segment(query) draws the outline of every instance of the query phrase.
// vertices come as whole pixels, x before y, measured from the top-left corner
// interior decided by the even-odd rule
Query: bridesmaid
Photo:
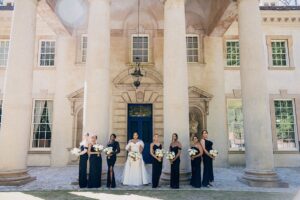
[[[170,152],[174,152],[175,153],[175,157],[171,162],[171,170],[170,187],[173,189],[178,189],[179,187],[180,168],[180,157],[182,146],[180,142],[178,141],[178,137],[177,133],[173,133],[172,138],[172,142],[170,145]]]
[[[213,161],[214,157],[209,154],[209,151],[212,150],[213,142],[210,141],[206,138],[208,138],[208,134],[207,130],[203,130],[202,133],[201,145],[203,149],[204,154],[203,157],[203,162],[204,168],[202,185],[205,187],[214,186],[210,183],[214,181],[213,168]]]
[[[107,156],[107,164],[108,168],[107,177],[107,187],[110,188],[114,188],[116,187],[115,178],[114,170],[114,166],[116,162],[117,156],[116,156],[119,152],[120,154],[120,149],[119,142],[116,141],[116,136],[115,134],[111,134],[109,144],[108,142],[107,147],[112,147],[113,153]]]
[[[155,133],[153,138],[153,142],[150,145],[150,154],[151,154],[153,158],[152,165],[152,188],[156,188],[158,187],[161,174],[162,170],[162,158],[158,158],[155,154],[155,151],[158,149],[162,149],[162,146],[159,141],[159,135],[156,133]]]
[[[193,144],[191,148],[197,150],[197,154],[195,156],[191,156],[191,159],[192,175],[190,184],[194,187],[196,188],[200,188],[201,186],[201,157],[203,154],[203,150],[199,141],[198,135],[197,137],[196,134],[193,138]]]
[[[79,155],[80,155],[79,166],[79,186],[80,188],[84,188],[87,187],[87,170],[88,152],[88,141],[89,133],[86,133],[82,135],[82,141],[80,143],[80,149],[81,151]]]
[[[96,152],[93,146],[93,145],[97,144],[97,137],[96,135],[92,135],[91,138],[91,142],[89,146],[88,152],[90,156],[89,161],[90,159],[89,181],[88,179],[88,188],[97,188],[101,187],[101,182],[102,164],[101,152]]]

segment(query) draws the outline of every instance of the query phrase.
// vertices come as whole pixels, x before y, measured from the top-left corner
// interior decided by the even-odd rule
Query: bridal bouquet
[[[211,156],[216,157],[217,157],[218,153],[218,151],[216,150],[210,150],[209,153]]]
[[[113,152],[113,148],[111,147],[107,147],[103,149],[103,151],[106,155],[106,157],[107,155],[109,159],[109,154],[110,156]]]
[[[188,149],[189,156],[191,157],[192,156],[196,156],[198,152],[196,149],[190,148],[192,149]]]
[[[155,156],[159,158],[163,158],[164,154],[165,154],[165,150],[161,149],[156,149],[155,154]]]
[[[80,155],[81,151],[79,148],[75,148],[71,149],[70,153],[73,155],[78,156]]]
[[[94,148],[96,152],[102,153],[101,152],[104,148],[104,146],[99,144],[97,144],[93,145]],[[98,155],[99,157],[99,154]]]
[[[141,159],[141,154],[138,152],[130,151],[132,152],[128,152],[130,153],[128,154],[132,161],[136,161],[140,159]]]
[[[173,152],[166,152],[166,159],[172,161],[175,157],[175,153]]]

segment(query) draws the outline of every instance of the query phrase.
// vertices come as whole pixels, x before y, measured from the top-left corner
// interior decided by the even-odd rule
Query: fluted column
[[[168,149],[171,141],[171,137],[173,133],[178,133],[179,139],[183,146],[180,165],[181,173],[181,180],[187,180],[189,176],[184,176],[190,172],[190,163],[187,151],[190,145],[189,132],[189,110],[188,87],[188,72],[187,67],[186,44],[186,35],[185,12],[185,0],[166,0],[164,3],[164,74],[164,125],[164,143],[165,149]],[[162,179],[168,179],[170,170],[170,165],[168,161],[165,160]]]
[[[87,62],[86,64],[84,90],[84,111],[83,128],[84,132],[90,132],[98,135],[98,141],[104,145],[107,141],[109,132],[110,120],[109,107],[110,109],[110,95],[111,97],[110,88],[110,0],[90,0],[89,12],[88,33]]]
[[[15,0],[15,4],[12,23],[12,28],[10,36],[10,47],[8,61],[8,65],[6,70],[4,86],[3,111],[3,116],[0,137],[0,146],[3,151],[0,155],[0,185],[20,185],[28,182],[34,179],[27,174],[27,156],[30,138],[31,129],[32,97],[32,82],[33,76],[34,54],[36,27],[36,18],[37,0]]]
[[[251,186],[273,187],[284,186],[287,185],[281,183],[274,169],[274,165],[272,139],[271,131],[268,92],[266,79],[267,75],[267,67],[264,49],[264,35],[262,30],[261,21],[262,20],[258,1],[250,0],[240,0],[238,5],[240,46],[241,64],[241,82],[244,120],[244,127],[246,151],[246,168],[243,176],[239,179]]]

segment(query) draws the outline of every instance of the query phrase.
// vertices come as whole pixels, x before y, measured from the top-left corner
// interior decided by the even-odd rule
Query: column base
[[[33,177],[29,175],[27,170],[23,170],[21,171],[14,171],[4,172],[0,172],[0,186],[20,186],[28,183],[32,181],[36,180],[36,177]]]
[[[180,173],[180,185],[187,184],[191,183],[190,182],[191,174],[191,172],[181,170]],[[170,171],[163,171],[160,179],[160,184],[163,185],[169,185],[170,183]]]
[[[243,183],[249,186],[253,187],[257,187],[276,188],[287,188],[289,187],[288,183],[282,182],[275,171],[265,171],[249,170],[245,170],[243,175],[240,177],[238,177],[238,180]]]
[[[102,172],[101,175],[101,182],[102,188],[104,184],[105,186],[107,182],[107,172]],[[79,185],[79,178],[77,178],[76,181],[72,182],[71,181],[71,185]],[[87,173],[87,179],[89,175]]]

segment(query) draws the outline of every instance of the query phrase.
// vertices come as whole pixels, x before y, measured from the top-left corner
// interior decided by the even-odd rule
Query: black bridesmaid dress
[[[79,167],[79,186],[80,188],[84,188],[87,187],[87,165],[88,157],[88,153],[86,152],[85,154],[81,155],[80,154]],[[87,150],[89,148],[82,145],[80,147],[81,151]]]
[[[203,163],[204,167],[203,178],[202,185],[206,187],[210,184],[209,183],[214,181],[213,168],[213,159],[207,155],[205,153],[203,156]],[[209,141],[210,140],[205,140],[205,147],[208,152],[211,150],[212,150],[213,142]]]
[[[107,173],[107,187],[110,188],[114,188],[116,187],[115,178],[114,170],[114,166],[116,162],[117,156],[116,156],[119,152],[120,154],[120,147],[118,142],[116,141],[112,142],[114,143],[110,143],[106,146],[108,147],[112,147],[113,151],[112,156],[106,158],[107,160],[107,164],[108,168]],[[112,167],[112,177],[110,177],[111,169]]]
[[[153,158],[152,165],[152,188],[156,188],[158,187],[161,174],[162,170],[162,163],[164,162],[159,162],[157,159]],[[160,144],[158,147],[155,143],[153,146],[153,150],[154,154],[157,149],[162,149],[162,145]]]
[[[89,159],[90,163],[90,167],[88,183],[88,188],[97,188],[101,187],[101,181],[102,165],[102,161],[101,154],[99,155],[95,154],[91,154]],[[95,147],[91,147],[91,152],[96,152],[94,148]]]
[[[180,157],[178,157],[171,165],[171,172],[170,183],[170,187],[173,189],[178,189],[179,187],[180,168]],[[179,150],[181,150],[181,148],[177,146],[174,147],[170,146],[170,152],[174,152],[175,154],[176,155],[177,155]]]
[[[202,187],[201,186],[201,156],[200,156],[198,157],[197,157],[192,160],[191,161],[192,175],[190,183],[193,187],[198,188]],[[200,150],[196,147],[193,147],[191,148],[197,150],[197,154],[196,155],[200,154]]]

